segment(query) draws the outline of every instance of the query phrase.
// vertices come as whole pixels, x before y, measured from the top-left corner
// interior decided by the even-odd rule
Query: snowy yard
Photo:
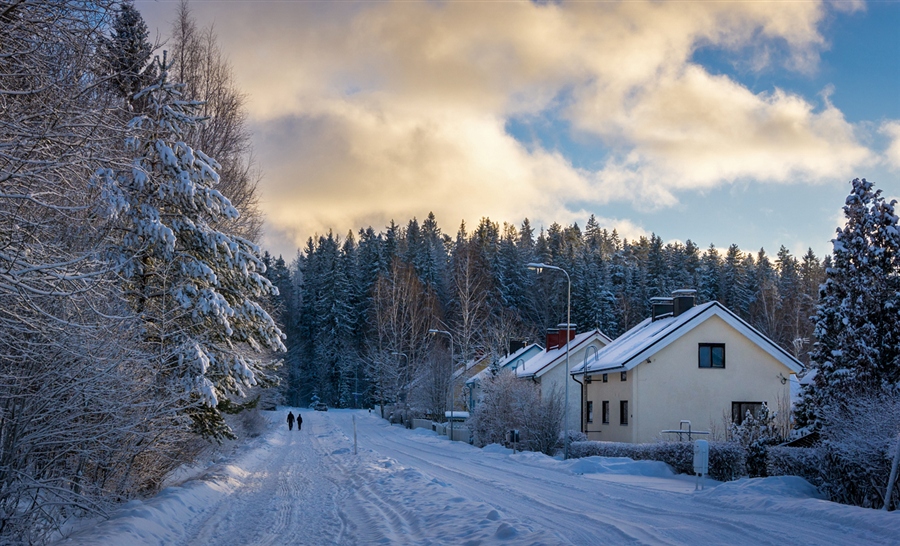
[[[405,430],[364,411],[303,412],[303,431],[287,431],[284,410],[267,413],[273,422],[267,433],[242,448],[232,459],[212,464],[202,477],[165,490],[148,502],[132,502],[107,521],[85,529],[58,543],[68,545],[177,544],[313,544],[551,544],[896,544],[900,535],[900,512],[885,513],[822,501],[805,481],[790,477],[744,480],[729,483],[707,482],[704,490],[696,491],[693,477],[672,475],[663,463],[597,458],[563,461],[532,453],[515,454],[493,445],[482,450],[421,430]],[[358,424],[358,455],[353,454],[353,415]]]

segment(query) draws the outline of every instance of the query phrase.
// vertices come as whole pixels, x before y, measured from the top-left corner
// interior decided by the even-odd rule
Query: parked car
[[[327,411],[327,409],[328,409],[326,404],[322,402],[319,402],[315,404],[314,409],[317,411]]]

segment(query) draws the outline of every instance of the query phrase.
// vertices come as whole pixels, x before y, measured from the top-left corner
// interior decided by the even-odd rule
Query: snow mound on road
[[[505,447],[499,444],[490,444],[481,449],[485,453],[511,454],[512,454],[513,450]]]
[[[571,473],[576,475],[591,474],[615,474],[651,477],[672,477],[674,473],[668,464],[658,461],[635,461],[629,458],[593,456],[570,461],[565,463]]]

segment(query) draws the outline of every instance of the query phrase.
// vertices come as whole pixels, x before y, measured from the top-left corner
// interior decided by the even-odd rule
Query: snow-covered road
[[[423,430],[409,431],[363,411],[303,412],[303,430],[287,431],[284,410],[270,414],[274,424],[268,433],[247,445],[232,460],[214,465],[204,477],[166,490],[152,500],[131,503],[111,519],[65,540],[61,544],[301,544],[318,545],[341,544],[751,544],[897,544],[900,536],[900,512],[887,513],[839,505],[814,498],[815,492],[802,480],[788,477],[708,484],[704,491],[696,491],[692,477],[672,476],[663,463],[593,458],[565,462],[534,453],[513,454],[501,448],[481,450]],[[358,453],[353,455],[353,415],[357,422]]]

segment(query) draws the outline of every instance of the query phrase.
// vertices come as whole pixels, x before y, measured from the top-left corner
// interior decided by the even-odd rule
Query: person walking
[[[302,426],[302,416],[298,413],[296,420],[297,420],[298,431],[300,431]]]
[[[287,418],[287,422],[289,427],[289,430],[292,430],[293,424],[295,419],[293,413],[289,411]]]

